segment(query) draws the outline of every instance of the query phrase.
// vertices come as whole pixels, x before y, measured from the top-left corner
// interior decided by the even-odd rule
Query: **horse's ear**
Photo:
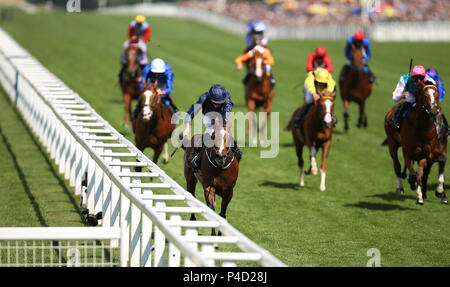
[[[233,121],[230,119],[229,118],[226,122],[226,127],[228,130],[231,129],[231,128]]]
[[[159,81],[155,80],[153,86],[154,84],[155,89],[158,85],[158,82]]]
[[[218,127],[220,126],[220,121],[218,117],[216,117],[215,120],[215,126]]]
[[[436,82],[435,86],[438,87],[439,87],[439,80],[436,80]]]
[[[143,81],[143,87],[145,88],[147,85],[145,78]]]
[[[332,92],[331,96],[334,98],[336,94],[336,91]]]

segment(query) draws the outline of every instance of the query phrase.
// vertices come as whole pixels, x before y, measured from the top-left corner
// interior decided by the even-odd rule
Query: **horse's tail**
[[[381,143],[381,146],[386,146],[388,141],[388,138],[384,138],[386,139]]]
[[[288,123],[285,127],[284,130],[287,131],[292,131],[294,127],[294,117],[291,117],[290,121]]]

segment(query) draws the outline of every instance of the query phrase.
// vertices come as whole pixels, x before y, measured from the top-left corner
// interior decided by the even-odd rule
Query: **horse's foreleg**
[[[394,171],[397,177],[396,182],[397,186],[396,187],[396,192],[400,194],[404,194],[404,189],[402,183],[402,178],[403,178],[401,170],[401,165],[398,158],[398,150],[399,146],[393,139],[389,137],[388,140],[389,149],[390,155],[393,161],[394,167]],[[405,164],[405,168],[406,170],[406,166]]]
[[[325,185],[326,171],[326,165],[329,152],[331,145],[331,139],[323,144],[323,149],[321,167],[321,180],[320,189],[321,191],[325,191],[326,187]]]
[[[162,162],[163,164],[167,164],[169,161],[168,148],[168,144],[169,143],[165,142],[163,147],[163,151]]]
[[[249,112],[248,115],[249,123],[248,130],[250,145],[252,146],[256,146],[257,142],[256,131],[256,120],[255,113],[256,105],[254,101],[250,99],[249,99],[247,103],[248,108]]]
[[[304,161],[302,157],[303,147],[304,146],[303,144],[299,142],[295,142],[296,148],[296,153],[298,160],[298,164],[300,172],[300,180],[299,184],[302,188],[305,184],[304,183],[304,172],[303,174]]]
[[[357,127],[360,128],[362,126],[367,127],[367,117],[365,111],[365,101],[361,101],[359,104],[359,117]]]
[[[448,200],[445,193],[444,186],[444,175],[445,165],[446,161],[439,161],[439,169],[438,186],[435,192],[436,197],[440,198],[441,199],[441,203],[446,204],[448,204]]]
[[[205,197],[205,201],[208,207],[215,211],[215,187],[211,186],[209,186],[205,188],[204,193]],[[213,236],[217,235],[215,233],[215,228],[212,228],[212,230],[211,235]]]
[[[161,145],[157,146],[154,150],[153,161],[156,165],[163,148],[163,145]]]
[[[195,198],[195,192],[197,181],[197,180],[190,167],[187,166],[187,163],[185,163],[184,171],[186,182],[186,188],[188,192],[190,192]],[[190,219],[191,220],[196,220],[195,214],[193,213],[192,212]]]
[[[345,131],[348,131],[349,129],[348,121],[349,117],[349,112],[348,114],[349,106],[349,102],[350,104],[349,100],[344,100],[344,115],[343,113],[344,121],[344,127]]]
[[[423,186],[422,185],[422,181],[424,173],[425,166],[427,163],[427,159],[423,159],[418,162],[417,178],[417,183],[416,200],[416,204],[424,205],[423,199],[423,195],[422,190]]]
[[[232,198],[233,194],[233,189],[231,189],[227,196],[222,196],[222,200],[221,207],[220,216],[221,216],[226,219],[226,212],[228,205],[230,202]],[[219,229],[218,236],[221,236],[221,233]]]
[[[310,147],[310,170],[313,175],[317,175],[318,173],[318,169],[316,159],[317,150],[314,145]]]
[[[124,116],[123,125],[124,127],[128,127],[129,123],[131,106],[131,97],[132,97],[130,93],[126,93],[123,95],[124,99]]]

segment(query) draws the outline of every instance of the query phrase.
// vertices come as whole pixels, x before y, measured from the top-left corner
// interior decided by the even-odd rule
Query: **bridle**
[[[330,112],[320,113],[320,117],[321,119],[322,125],[326,127],[327,129],[331,127],[333,123],[333,115],[330,108]],[[332,102],[334,101],[334,97],[332,96],[321,96],[321,97],[318,102],[319,102],[319,110],[323,110],[322,104],[320,104],[321,100],[322,101],[330,100]],[[332,120],[330,124],[326,123],[324,119],[327,114],[329,114]]]
[[[155,89],[145,89],[143,93],[144,97],[150,97],[148,100],[148,104],[146,99],[144,102],[144,104],[142,110],[142,116],[144,120],[144,112],[145,108],[149,108],[150,112],[150,115],[148,119],[149,121],[153,115],[154,110],[155,111],[159,104],[159,97]],[[156,97],[158,97],[154,102],[155,103],[151,106],[150,107],[151,97],[155,94]],[[151,95],[147,95],[144,93],[149,92],[151,93]]]
[[[229,163],[225,165],[220,165],[222,164],[217,163],[217,157],[221,156],[214,147],[209,147],[211,148],[207,148],[205,152],[208,160],[211,165],[216,168],[224,170],[230,167],[233,162],[235,157],[233,156],[232,155],[232,151],[230,147],[228,147],[228,148],[223,158],[224,158],[224,163],[226,163],[226,162],[231,155],[231,159]],[[215,152],[215,158],[214,162],[211,158],[211,154],[210,156],[211,150],[214,150]]]

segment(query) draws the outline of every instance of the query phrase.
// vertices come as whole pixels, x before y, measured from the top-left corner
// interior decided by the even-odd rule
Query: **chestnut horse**
[[[140,91],[140,84],[142,73],[141,68],[137,61],[138,59],[138,46],[129,46],[126,50],[127,67],[123,72],[120,80],[120,84],[123,96],[124,102],[124,116],[123,125],[128,128],[131,110],[131,103],[132,99],[138,99]]]
[[[358,47],[352,44],[352,56],[351,67],[344,76],[345,76],[345,80],[339,82],[341,95],[344,106],[344,121],[345,125],[344,128],[347,132],[349,128],[348,123],[349,115],[348,111],[350,102],[352,101],[359,104],[359,117],[357,127],[361,127],[362,126],[367,127],[367,116],[365,110],[365,105],[366,99],[370,96],[372,89],[372,83],[370,83],[368,74],[363,70],[364,64],[363,58],[362,45]]]
[[[171,123],[171,113],[162,102],[157,90],[157,80],[152,84],[147,84],[145,80],[143,81],[144,88],[141,96],[143,108],[132,122],[132,127],[135,134],[135,142],[138,149],[143,152],[146,147],[150,147],[154,150],[153,161],[156,164],[161,153],[164,147],[163,163],[167,163],[169,158],[168,153],[168,146],[167,142],[176,126]],[[142,168],[136,168],[136,171],[140,171]]]
[[[226,125],[222,125],[216,117],[215,123],[214,140],[214,144],[207,144],[201,154],[201,161],[199,173],[194,173],[190,166],[188,159],[195,142],[199,141],[202,135],[198,134],[191,139],[191,147],[186,148],[184,160],[184,173],[188,190],[195,198],[195,190],[198,179],[203,187],[206,205],[215,211],[215,195],[217,194],[222,197],[220,216],[226,219],[226,209],[233,196],[233,191],[238,177],[239,167],[238,161],[231,149],[233,142],[230,131],[231,121]],[[196,220],[195,215],[191,214],[191,220]],[[211,235],[215,235],[215,230],[213,227]]]
[[[439,121],[441,110],[439,103],[439,98],[437,88],[433,85],[428,85],[422,84],[421,90],[416,94],[416,105],[403,119],[400,128],[400,133],[389,123],[389,119],[394,115],[400,104],[395,105],[392,110],[387,113],[384,125],[390,154],[394,164],[394,170],[397,177],[397,193],[403,193],[402,178],[406,178],[406,173],[401,174],[401,167],[397,153],[399,147],[402,147],[403,155],[405,166],[409,171],[409,176],[408,180],[412,191],[417,187],[416,194],[416,204],[424,205],[423,199],[426,198],[428,176],[432,165],[435,161],[439,161],[439,184],[436,190],[436,196],[441,199],[441,203],[447,203],[447,200],[444,189],[444,173],[446,150],[446,139],[440,139],[444,134],[440,129]],[[414,169],[414,162],[418,162],[417,174]]]
[[[269,74],[265,70],[263,55],[258,49],[253,49],[255,50],[253,58],[249,60],[249,78],[245,88],[245,99],[249,112],[249,126],[248,131],[250,140],[255,144],[257,143],[256,132],[256,125],[255,110],[259,107],[263,106],[265,112],[260,125],[260,138],[263,143],[266,140],[265,127],[267,123],[267,117],[271,111],[272,100],[275,95],[274,91],[271,87],[271,82]]]
[[[316,153],[321,148],[323,149],[321,167],[321,179],[320,190],[323,191],[326,189],[325,183],[327,158],[328,158],[332,138],[332,134],[334,123],[334,102],[335,92],[325,91],[319,92],[320,98],[308,111],[304,116],[300,129],[294,127],[295,118],[300,110],[300,108],[294,111],[288,124],[287,129],[292,131],[294,143],[296,147],[296,152],[298,159],[298,164],[300,171],[300,186],[304,186],[304,177],[303,170],[304,162],[302,153],[305,144],[310,150],[310,167],[305,172],[307,175],[311,173],[315,176],[318,172],[316,160]]]

